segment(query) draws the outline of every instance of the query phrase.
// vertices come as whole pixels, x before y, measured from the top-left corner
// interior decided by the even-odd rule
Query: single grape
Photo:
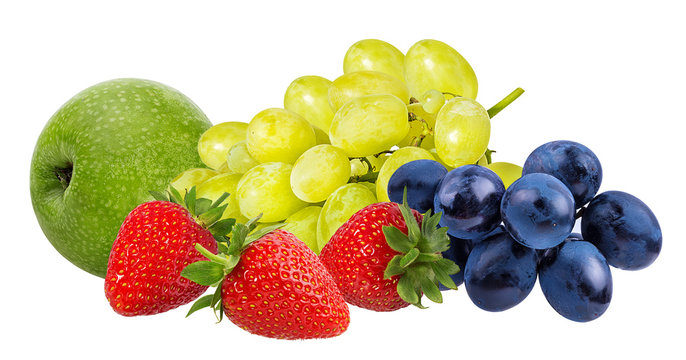
[[[501,213],[505,227],[515,240],[523,245],[536,249],[543,249],[553,247],[559,244],[567,238],[574,227],[575,219],[574,199],[568,188],[560,181],[551,175],[539,173],[525,175],[516,181],[506,190],[501,203]]]
[[[582,216],[581,229],[584,239],[594,244],[606,258],[609,264],[615,267],[626,270],[637,270],[645,268],[654,262],[661,251],[662,243],[662,233],[657,218],[646,204],[631,194],[619,191],[607,191],[596,196],[585,209]]]
[[[516,180],[522,176],[522,167],[518,165],[506,162],[492,162],[494,163],[483,165],[488,168],[497,174],[503,182],[506,189]]]
[[[472,68],[462,55],[445,43],[435,40],[421,40],[413,45],[406,54],[404,61],[404,76],[412,97],[419,98],[427,91],[434,89],[444,93],[450,93],[472,99],[476,99],[478,87],[476,76]]]
[[[449,275],[458,287],[460,285],[464,282],[464,268],[469,255],[473,247],[471,240],[461,239],[448,235],[450,239],[450,246],[448,250],[443,252],[442,256],[453,261],[460,267],[460,271],[455,274]],[[448,288],[439,283],[439,289],[442,291],[448,290]]]
[[[281,162],[291,164],[305,151],[316,144],[316,136],[312,127],[303,117],[289,110],[274,108],[260,111],[250,122],[247,129],[247,148],[251,156],[260,163],[271,162]]]
[[[314,203],[326,200],[328,196],[341,186],[347,183],[350,177],[351,170],[350,161],[343,151],[331,145],[318,145],[309,149],[302,154],[295,163],[290,176],[290,180],[293,191],[297,197],[306,202]]]
[[[560,314],[566,318],[574,321],[583,322],[594,320],[603,314],[609,306],[612,297],[613,287],[611,272],[606,260],[597,248],[587,241],[576,240],[578,241],[567,241],[554,251],[548,251],[545,256],[541,259],[539,267],[540,286],[549,304]]]
[[[437,90],[432,89],[427,91],[423,94],[419,100],[423,107],[425,111],[432,114],[436,114],[442,107],[446,101],[444,94]]]
[[[468,98],[458,97],[448,101],[437,114],[434,132],[434,140],[439,157],[446,163],[454,168],[464,165],[476,163],[484,154],[487,149],[490,137],[490,119],[486,110],[477,102]]]
[[[427,150],[419,147],[409,146],[396,150],[384,163],[379,172],[376,182],[376,193],[379,201],[381,202],[390,201],[387,188],[390,178],[399,167],[414,160],[426,159],[431,160],[436,160]]]
[[[332,108],[336,111],[349,101],[362,96],[369,95],[377,95],[381,94],[394,95],[406,105],[409,101],[410,97],[406,86],[402,81],[390,75],[384,73],[373,71],[358,71],[345,74],[334,80],[328,91],[329,102]]]
[[[349,157],[361,157],[373,155],[389,149],[407,135],[409,129],[407,108],[401,100],[392,95],[367,95],[351,100],[337,111],[332,122],[329,135],[330,135],[331,144],[345,151]]]
[[[600,187],[602,180],[602,168],[599,160],[593,152],[584,145],[571,141],[562,140],[549,142],[540,146],[531,153],[526,160],[523,169],[523,175],[534,173],[545,173],[556,177],[568,187],[574,196],[576,209],[580,208],[591,200],[596,194]]]
[[[298,211],[290,216],[285,220],[285,224],[281,229],[290,232],[303,242],[318,255],[320,251],[318,247],[316,237],[317,222],[322,209],[320,206],[308,206]]]
[[[410,128],[407,135],[396,145],[400,147],[415,145],[418,139],[423,135],[425,135],[421,142],[420,146],[428,150],[435,147],[433,133],[426,133],[427,131],[432,132],[435,125],[435,114],[431,114],[425,111],[421,103],[413,103],[408,105],[407,104],[408,113],[415,116],[415,120],[409,122]]]
[[[440,181],[448,172],[443,165],[433,160],[427,160],[423,159],[411,161],[399,167],[391,176],[388,183],[388,196],[391,201],[402,204],[404,191],[407,189],[407,202],[409,206],[423,214],[429,210],[433,209],[434,199],[434,194]]]
[[[248,151],[246,141],[240,141],[232,146],[227,155],[227,165],[230,171],[237,174],[242,174],[246,172],[260,163],[254,160]]]
[[[221,205],[227,204],[227,206],[222,216],[222,219],[233,218],[240,222],[239,220],[247,221],[248,218],[242,217],[236,195],[236,191],[237,185],[242,176],[241,174],[237,174],[224,173],[215,176],[203,182],[196,187],[196,196],[199,198],[206,198],[215,201],[226,192],[229,193],[229,197],[223,201]]]
[[[307,205],[307,203],[297,198],[291,189],[290,180],[291,171],[293,166],[285,163],[273,162],[264,163],[254,167],[243,175],[237,185],[236,195],[242,215],[250,219],[262,214],[259,222],[270,222],[281,221]]]
[[[500,205],[505,189],[500,179],[493,171],[478,165],[465,165],[448,172],[441,180],[436,189],[433,199],[433,208],[435,213],[441,212],[440,226],[447,226],[449,235],[464,239],[478,239],[496,229],[501,222]]]
[[[246,132],[248,124],[240,122],[224,122],[213,126],[204,132],[198,141],[198,153],[204,164],[213,169],[219,169],[226,161],[226,157],[228,152],[233,145],[238,142],[246,139]]]
[[[394,46],[384,41],[375,39],[366,39],[357,42],[350,47],[345,54],[343,66],[344,73],[348,73],[367,70],[385,73],[393,76],[402,81],[403,81],[403,68],[404,54]]]
[[[481,309],[494,312],[507,310],[522,302],[535,286],[537,265],[535,250],[523,246],[516,242],[506,231],[492,237],[475,245],[471,251],[465,265],[464,275],[465,287],[472,302]]]
[[[339,227],[345,223],[355,212],[370,204],[377,202],[376,198],[372,192],[364,185],[356,183],[352,183],[342,186],[328,197],[321,211],[317,224],[317,243],[318,249],[322,249]]]
[[[328,133],[331,122],[333,118],[334,112],[329,103],[328,92],[332,82],[329,80],[319,76],[304,76],[296,79],[290,84],[285,93],[284,100],[284,108],[298,114],[308,121],[311,125]]]
[[[171,181],[170,186],[177,190],[181,195],[185,194],[188,191],[194,186],[196,186],[210,178],[219,174],[220,173],[212,169],[202,168],[193,168],[186,170],[181,173]]]

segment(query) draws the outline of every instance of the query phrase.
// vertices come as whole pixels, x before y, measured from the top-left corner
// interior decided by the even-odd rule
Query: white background
[[[480,358],[684,358],[684,219],[684,102],[685,96],[684,11],[679,1],[575,1],[571,2],[377,1],[330,2],[266,1],[221,2],[119,1],[98,5],[89,1],[7,1],[0,6],[0,85],[4,200],[0,249],[1,284],[0,350],[3,358],[37,358],[41,356],[80,359],[211,356],[228,359],[252,358],[417,358],[475,359]],[[61,258],[44,237],[33,215],[29,195],[29,165],[35,141],[48,118],[69,98],[86,87],[115,77],[141,77],[163,82],[184,92],[204,110],[213,123],[250,120],[261,109],[283,106],[283,92],[295,77],[312,74],[334,79],[342,73],[343,54],[352,43],[365,38],[382,38],[404,52],[419,39],[434,38],[452,45],[470,61],[479,79],[479,100],[487,108],[519,85],[527,92],[493,120],[491,148],[498,150],[494,159],[522,164],[529,152],[542,143],[557,139],[571,139],[589,146],[601,160],[604,170],[602,190],[616,189],[633,193],[649,205],[660,220],[664,237],[663,253],[651,267],[634,273],[613,269],[614,295],[609,310],[596,321],[580,324],[563,319],[547,303],[537,285],[523,304],[503,313],[484,312],[472,304],[463,289],[447,295],[444,304],[422,311],[411,307],[394,313],[376,313],[351,307],[352,325],[341,337],[320,341],[278,341],[250,335],[227,322],[216,325],[210,311],[183,318],[189,306],[153,317],[125,318],[115,314],[104,299],[103,280],[85,273]]]

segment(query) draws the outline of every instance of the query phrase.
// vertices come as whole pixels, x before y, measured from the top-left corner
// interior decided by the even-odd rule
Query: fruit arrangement
[[[466,59],[450,46],[437,40],[419,40],[405,54],[384,41],[369,39],[354,43],[345,54],[342,75],[332,81],[316,75],[297,78],[286,88],[283,107],[261,110],[248,122],[225,122],[211,126],[190,100],[160,84],[133,79],[105,82],[79,94],[58,111],[39,138],[32,165],[32,199],[40,225],[57,250],[78,266],[105,279],[105,295],[114,311],[124,316],[153,315],[193,302],[188,315],[206,307],[252,334],[281,339],[327,338],[342,334],[351,322],[348,304],[375,311],[395,311],[411,305],[424,309],[423,297],[441,304],[443,292],[463,284],[470,299],[482,310],[503,311],[525,300],[538,278],[545,297],[558,314],[575,321],[590,321],[605,313],[613,293],[610,266],[634,271],[650,265],[660,253],[662,238],[657,218],[641,200],[621,191],[598,193],[602,179],[601,163],[589,148],[572,141],[554,141],[536,148],[522,165],[493,161],[489,146],[491,119],[524,93],[518,88],[487,110],[477,101],[478,79]],[[86,155],[84,148],[107,155],[106,159]],[[144,163],[142,172],[135,173],[126,167]],[[95,218],[108,218],[98,225],[83,225]],[[158,152],[158,146],[174,147],[174,152]],[[91,193],[83,186],[88,181],[98,190]],[[581,218],[581,234],[571,232]],[[158,136],[171,128],[174,136]],[[99,140],[100,151],[88,141]],[[87,231],[74,231],[79,224]]]

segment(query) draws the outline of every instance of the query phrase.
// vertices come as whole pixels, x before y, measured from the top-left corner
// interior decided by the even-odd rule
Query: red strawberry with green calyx
[[[253,232],[255,219],[245,224],[235,224],[228,248],[220,250],[220,254],[214,254],[200,246],[195,247],[210,260],[193,263],[184,270],[182,275],[200,284],[218,286],[215,294],[200,298],[193,306],[189,314],[203,307],[210,307],[219,312],[219,321],[225,314],[234,324],[251,333],[272,338],[293,339],[327,338],[339,335],[347,329],[350,319],[348,307],[330,275],[315,253],[304,243],[289,232],[277,228],[284,224],[270,226]]]
[[[218,206],[229,194],[224,195],[214,203],[207,199],[196,199],[194,187],[183,197],[174,189],[166,195],[159,193],[151,193],[159,200],[144,203],[132,210],[124,221],[114,242],[110,253],[105,281],[105,295],[114,311],[125,316],[152,315],[170,310],[195,300],[206,291],[207,287],[192,282],[182,277],[181,272],[189,264],[204,258],[195,248],[196,243],[212,252],[217,253],[217,244],[215,237],[220,238],[230,230],[236,220],[232,219],[220,220],[226,205]]]
[[[362,308],[378,311],[394,311],[412,304],[422,308],[421,299],[423,294],[436,303],[442,303],[442,296],[438,286],[439,282],[451,289],[457,288],[450,275],[457,273],[460,269],[453,261],[443,258],[440,254],[449,248],[450,242],[446,228],[437,228],[441,213],[432,215],[430,210],[423,216],[416,211],[409,208],[406,201],[402,204],[388,202],[371,204],[356,213],[336,231],[330,240],[323,248],[320,254],[320,258],[333,277],[347,302]]]

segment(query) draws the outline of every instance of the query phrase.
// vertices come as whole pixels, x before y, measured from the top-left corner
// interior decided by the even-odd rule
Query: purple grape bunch
[[[647,205],[633,195],[620,191],[599,192],[603,174],[600,162],[595,154],[585,146],[574,141],[561,140],[549,142],[538,147],[526,159],[521,177],[506,188],[496,173],[480,165],[465,165],[449,171],[440,163],[430,160],[412,161],[400,167],[389,179],[388,192],[390,201],[401,202],[406,189],[408,204],[422,212],[429,210],[442,214],[439,226],[446,227],[451,238],[451,248],[442,255],[455,261],[463,271],[451,276],[458,286],[463,283],[472,302],[480,308],[489,311],[502,311],[513,307],[525,299],[532,290],[537,279],[545,297],[554,310],[567,319],[580,322],[592,321],[602,315],[609,308],[613,287],[610,267],[626,270],[640,270],[653,263],[661,251],[662,235],[658,221]],[[578,219],[582,233],[572,233]]]

